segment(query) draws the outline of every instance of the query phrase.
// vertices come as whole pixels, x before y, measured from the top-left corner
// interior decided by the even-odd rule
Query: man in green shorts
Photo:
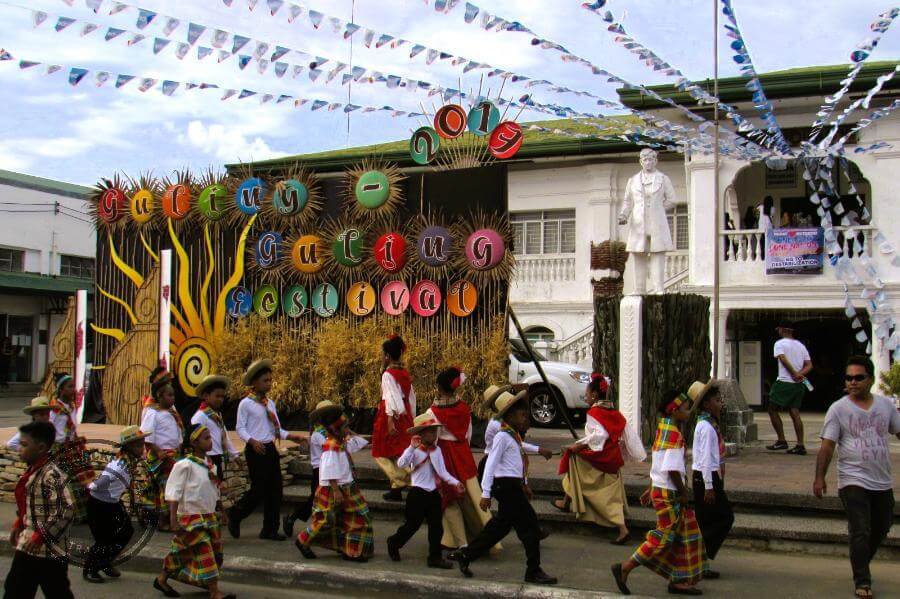
[[[790,454],[806,455],[803,424],[800,415],[800,406],[808,388],[806,376],[812,368],[810,356],[805,346],[794,338],[794,329],[791,323],[782,321],[776,329],[781,338],[774,344],[774,355],[778,362],[779,374],[769,393],[768,413],[777,436],[776,444],[766,446],[768,450],[783,450],[788,448],[779,409],[788,410],[792,420],[797,438],[797,445],[786,452]]]

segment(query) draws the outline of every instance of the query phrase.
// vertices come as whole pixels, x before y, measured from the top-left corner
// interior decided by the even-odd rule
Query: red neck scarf
[[[45,466],[49,459],[49,454],[44,454],[22,474],[15,488],[14,493],[17,509],[17,519],[13,529],[19,530],[23,527],[27,511],[27,489],[28,483],[32,476],[39,470]]]

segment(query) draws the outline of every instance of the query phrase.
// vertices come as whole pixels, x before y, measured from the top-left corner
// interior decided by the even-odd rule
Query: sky
[[[290,0],[272,17],[264,0],[251,11],[246,0],[233,0],[230,8],[221,0],[127,0],[128,9],[110,16],[113,0],[0,0],[0,45],[16,59],[0,63],[0,168],[87,185],[114,174],[170,176],[175,170],[222,170],[224,165],[408,138],[425,120],[381,113],[310,111],[310,104],[297,108],[290,102],[260,104],[262,94],[286,95],[335,102],[349,102],[363,106],[391,106],[400,110],[432,113],[441,100],[420,90],[390,89],[382,84],[325,82],[325,74],[313,83],[307,74],[311,55],[331,59],[321,68],[327,73],[338,61],[390,74],[497,97],[501,82],[478,69],[465,74],[447,60],[426,64],[426,52],[410,59],[410,45],[366,49],[362,30],[345,40],[326,23],[315,31],[306,12],[289,24],[288,4],[300,5],[384,33],[516,73],[615,100],[615,87],[583,66],[561,61],[559,52],[532,47],[530,33],[485,31],[463,20],[465,2],[444,15],[422,0]],[[845,64],[858,43],[873,35],[868,24],[892,4],[877,0],[732,0],[739,23],[758,73],[811,65]],[[526,26],[629,82],[647,84],[672,83],[616,44],[601,18],[583,9],[577,0],[479,0],[481,9]],[[713,0],[608,0],[607,7],[631,35],[694,80],[712,76]],[[260,74],[257,61],[241,70],[235,55],[219,62],[218,51],[200,60],[197,47],[212,47],[211,35],[217,29],[253,39],[237,54],[251,54],[259,42],[291,49],[280,61],[307,67],[297,76],[278,77],[271,66]],[[595,113],[611,113],[588,98],[510,83],[504,86],[502,97],[513,100],[530,90],[537,102],[560,104]],[[219,85],[220,89],[185,91],[182,85],[169,97],[155,88],[142,94],[137,79],[117,90],[113,84],[118,74]],[[871,61],[900,59],[900,25],[895,24],[872,54]],[[190,22],[206,28],[183,60],[176,57],[176,42],[187,42]],[[720,75],[738,75],[720,25]],[[167,37],[173,41],[154,54],[154,38],[164,38],[167,16],[180,21]],[[144,30],[137,28],[138,7],[160,14]],[[224,88],[258,91],[256,96],[221,100]],[[75,87],[67,82],[71,66],[92,71]],[[509,115],[521,121],[553,118],[539,111]],[[77,19],[59,33],[54,29],[60,17]],[[109,26],[126,31],[110,41],[103,40]],[[113,79],[98,87],[95,72],[110,72]],[[46,21],[34,28],[34,9],[47,13]],[[43,64],[21,70],[18,60],[36,61]],[[137,32],[148,38],[131,46],[127,42]],[[64,67],[47,76],[47,64]],[[86,24],[100,27],[85,34]]]

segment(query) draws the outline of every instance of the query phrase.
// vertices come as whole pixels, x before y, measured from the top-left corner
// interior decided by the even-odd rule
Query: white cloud
[[[179,141],[186,141],[204,153],[210,154],[223,161],[228,162],[263,160],[287,155],[288,153],[272,149],[261,137],[257,136],[249,141],[245,135],[238,128],[216,123],[208,126],[199,120],[193,120],[188,124],[186,135],[179,136]]]
[[[32,158],[24,154],[8,142],[0,142],[0,162],[3,166],[3,169],[12,171],[25,172],[32,166],[33,162]]]

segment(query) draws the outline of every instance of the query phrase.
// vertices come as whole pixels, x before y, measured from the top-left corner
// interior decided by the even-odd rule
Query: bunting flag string
[[[865,118],[859,120],[854,127],[835,144],[836,148],[841,149],[849,138],[854,134],[876,121],[883,119],[896,109],[900,107],[900,99],[894,99],[890,105],[874,111]],[[865,151],[869,151],[889,146],[883,142],[879,142],[865,149],[857,148],[854,150],[857,154]],[[879,148],[875,148],[876,144]]]
[[[838,131],[838,129],[848,116],[861,106],[867,110],[872,99],[881,90],[885,83],[891,80],[900,69],[900,64],[897,64],[894,70],[877,78],[876,83],[863,97],[859,98],[846,107],[829,125],[831,129],[828,135],[824,138],[820,144],[821,147],[828,147],[831,142]],[[838,150],[843,146],[841,144],[834,149]]]
[[[878,34],[873,38],[868,38],[857,45],[857,49],[852,52],[850,58],[853,65],[850,70],[847,77],[842,81],[842,87],[835,93],[827,98],[817,114],[809,139],[809,143],[814,143],[816,138],[835,109],[838,103],[849,90],[872,51],[900,13],[900,8],[894,8],[880,14],[870,25],[870,29]]]
[[[776,146],[781,153],[788,156],[792,156],[793,152],[776,120],[772,103],[768,100],[756,70],[753,64],[745,41],[741,33],[732,4],[732,0],[721,0],[722,12],[731,24],[724,25],[729,37],[734,40],[731,44],[731,48],[734,52],[733,60],[737,63],[742,74],[749,79],[746,85],[747,89],[751,91],[754,104],[762,120],[768,127],[767,132],[774,137]]]

